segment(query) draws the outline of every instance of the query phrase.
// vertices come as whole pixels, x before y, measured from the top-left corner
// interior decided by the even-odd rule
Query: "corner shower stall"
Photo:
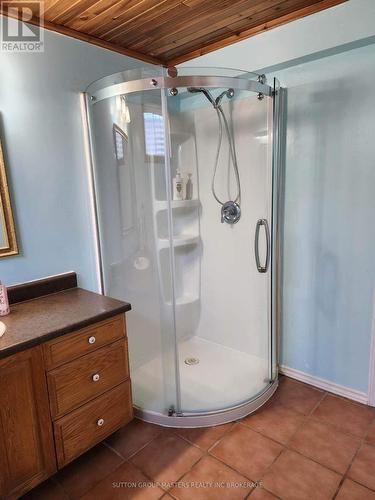
[[[282,91],[275,80],[269,85],[264,76],[240,71],[208,68],[140,69],[112,75],[90,85],[86,93],[86,108],[90,145],[102,290],[106,295],[131,302],[132,308],[127,321],[133,394],[136,413],[141,419],[169,426],[206,426],[226,422],[248,414],[269,399],[277,387],[277,341],[280,307],[278,298],[279,208],[280,188],[279,145]],[[177,172],[192,182],[175,200],[173,186]]]

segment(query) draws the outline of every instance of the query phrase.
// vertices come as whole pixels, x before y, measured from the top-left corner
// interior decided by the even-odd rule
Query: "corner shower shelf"
[[[194,245],[200,242],[200,237],[196,235],[180,235],[182,236],[175,237],[173,238],[172,243],[174,247],[180,247],[190,245]],[[167,238],[158,239],[159,249],[168,248],[169,248],[170,244],[170,240]]]
[[[187,295],[183,295],[181,296],[176,298],[175,301],[176,306],[183,306],[196,303],[197,302],[199,302],[199,296]],[[172,302],[167,300],[166,305],[171,306],[172,306]]]
[[[194,208],[199,206],[199,201],[198,199],[195,199],[191,200],[175,200],[171,201],[171,207],[172,209],[177,208]],[[167,210],[168,208],[168,201],[164,200],[160,201],[156,201],[155,203],[155,207],[156,211]]]

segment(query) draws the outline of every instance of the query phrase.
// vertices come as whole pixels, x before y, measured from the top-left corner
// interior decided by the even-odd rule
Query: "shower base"
[[[161,357],[155,358],[132,371],[132,380],[133,390],[137,397],[136,415],[143,420],[168,426],[197,427],[214,425],[234,420],[254,411],[271,397],[277,386],[277,382],[265,381],[265,376],[268,372],[268,365],[267,360],[194,336],[179,343],[179,364],[181,395],[181,404],[183,416],[165,416],[166,409],[151,411],[142,410],[142,408],[152,406],[152,402],[159,403],[165,399],[165,388],[163,384],[163,370]],[[252,394],[259,394],[249,402],[243,403]],[[217,412],[216,408],[225,408]]]

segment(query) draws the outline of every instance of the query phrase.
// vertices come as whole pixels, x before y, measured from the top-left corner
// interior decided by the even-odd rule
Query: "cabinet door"
[[[16,498],[36,485],[55,472],[56,466],[52,433],[52,427],[48,405],[48,397],[41,345],[0,360],[0,498]]]

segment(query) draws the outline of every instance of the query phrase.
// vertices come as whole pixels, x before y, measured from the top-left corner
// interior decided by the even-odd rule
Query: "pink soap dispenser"
[[[0,316],[4,316],[10,313],[9,303],[8,298],[7,287],[0,282]]]

